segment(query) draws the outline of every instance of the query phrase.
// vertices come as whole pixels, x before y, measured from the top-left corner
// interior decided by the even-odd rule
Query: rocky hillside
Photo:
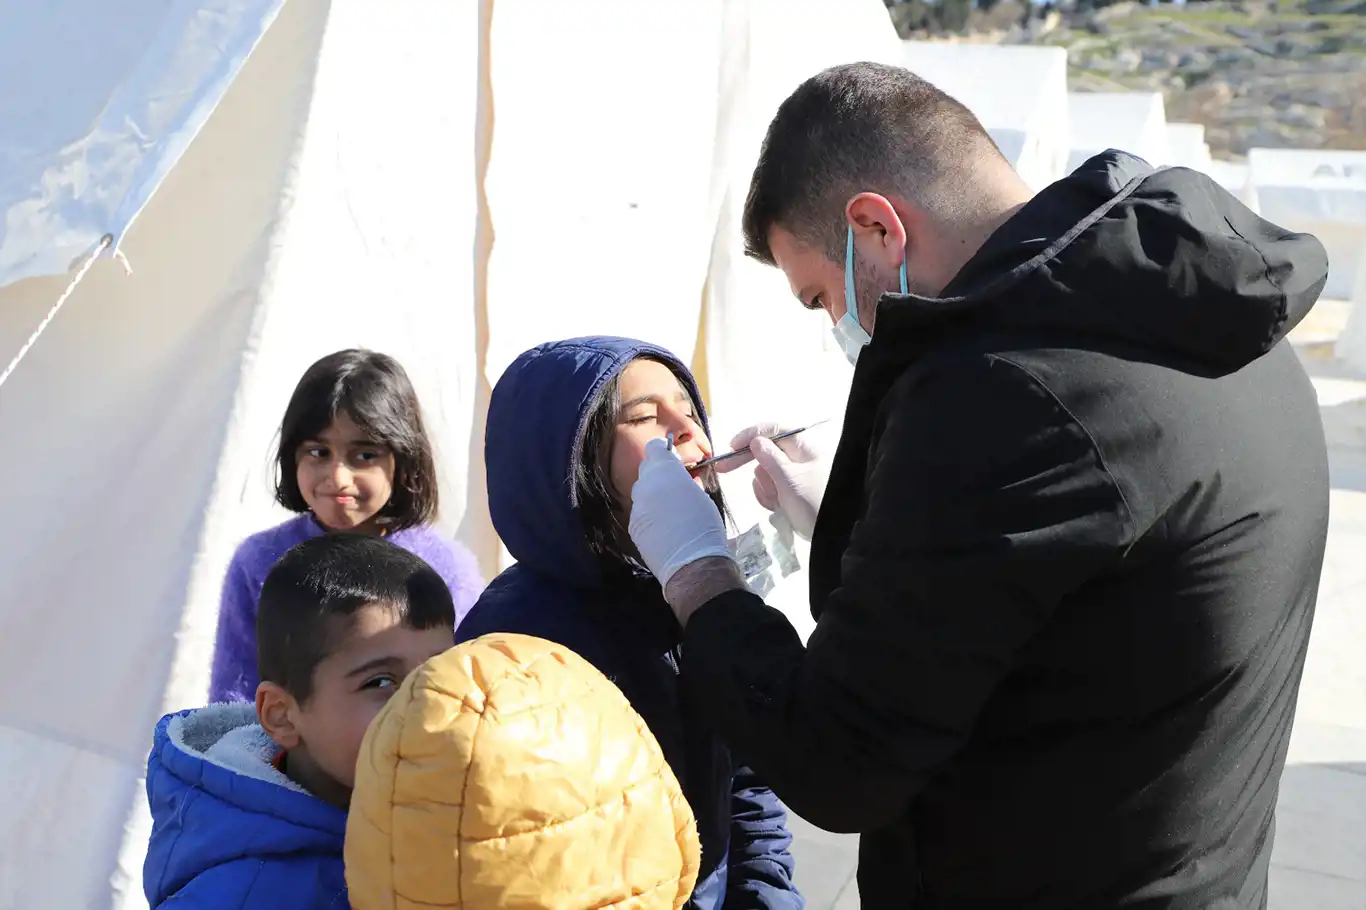
[[[1024,23],[1021,7],[1003,2],[988,13],[974,13],[971,40],[1059,45],[1068,49],[1071,85],[1078,91],[1150,90],[1164,92],[1169,120],[1204,123],[1211,148],[1217,157],[1238,157],[1251,147],[1366,148],[1366,0],[1216,0],[1179,6],[1118,3],[1088,12],[1051,12]]]

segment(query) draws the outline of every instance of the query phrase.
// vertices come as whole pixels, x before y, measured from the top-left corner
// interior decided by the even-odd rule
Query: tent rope
[[[21,361],[26,355],[91,268],[97,259],[113,242],[113,234],[106,234],[86,259],[61,295],[0,376],[0,388],[5,383]]]

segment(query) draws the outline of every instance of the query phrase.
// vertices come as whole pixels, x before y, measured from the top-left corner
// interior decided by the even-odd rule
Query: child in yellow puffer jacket
[[[563,646],[519,634],[491,634],[451,649],[412,672],[372,724],[361,747],[345,841],[346,880],[353,910],[400,910],[417,907],[453,910],[579,910],[622,906],[638,910],[679,910],[695,885],[701,853],[693,815],[655,738],[618,689],[586,661]]]

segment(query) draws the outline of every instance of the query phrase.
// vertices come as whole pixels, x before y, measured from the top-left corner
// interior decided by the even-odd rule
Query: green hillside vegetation
[[[1251,147],[1366,148],[1366,0],[1266,0],[1149,6],[1123,2],[1086,9],[1035,10],[1027,20],[1022,6],[1012,2],[961,10],[967,23],[954,29],[940,21],[947,11],[916,3],[889,3],[889,11],[904,36],[1056,45],[1068,49],[1071,88],[1078,91],[1159,91],[1164,94],[1169,120],[1203,123],[1214,154],[1235,158]]]

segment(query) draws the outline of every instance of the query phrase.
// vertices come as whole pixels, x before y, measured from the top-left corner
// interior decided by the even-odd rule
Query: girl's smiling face
[[[623,512],[629,516],[632,490],[647,442],[673,434],[676,452],[684,463],[690,465],[712,455],[712,447],[699,421],[694,404],[686,389],[668,366],[655,360],[639,359],[629,363],[618,378],[620,403],[610,453],[610,475],[613,491]],[[704,479],[699,476],[696,481],[705,488]]]
[[[329,530],[378,533],[381,529],[375,519],[392,496],[395,467],[394,455],[386,446],[369,438],[348,415],[341,414],[315,438],[306,440],[299,446],[296,456],[297,483],[303,498],[318,521]]]

